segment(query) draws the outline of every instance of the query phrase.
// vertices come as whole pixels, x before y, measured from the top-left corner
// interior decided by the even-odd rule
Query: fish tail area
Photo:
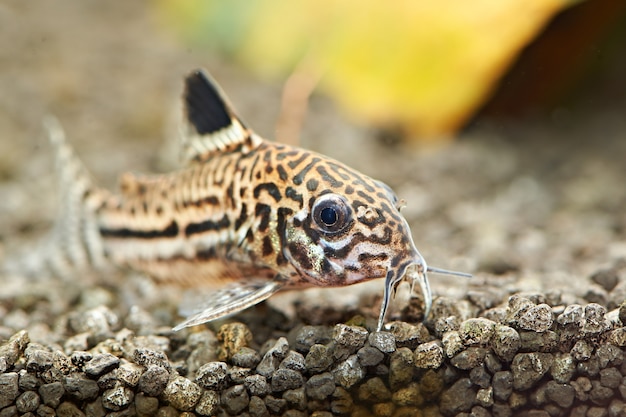
[[[54,150],[56,170],[58,178],[59,210],[53,229],[40,243],[39,248],[24,255],[19,262],[20,272],[29,275],[48,273],[62,277],[71,276],[81,271],[99,269],[107,263],[105,252],[97,221],[97,212],[108,196],[108,191],[95,187],[87,170],[66,140],[64,132],[58,120],[48,116],[43,122]]]

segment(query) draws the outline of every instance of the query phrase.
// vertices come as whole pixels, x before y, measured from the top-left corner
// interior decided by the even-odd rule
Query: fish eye
[[[351,209],[345,199],[341,196],[334,194],[326,194],[319,197],[315,202],[312,210],[313,216],[313,220],[316,226],[323,231],[331,233],[336,233],[342,231],[350,224],[351,218]]]

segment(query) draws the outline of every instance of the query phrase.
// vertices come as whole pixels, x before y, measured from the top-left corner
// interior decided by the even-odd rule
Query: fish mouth
[[[395,269],[388,270],[386,277],[382,302],[378,322],[377,331],[381,331],[383,327],[385,316],[391,300],[395,294],[398,286],[404,278],[410,280],[411,294],[417,281],[419,285],[424,299],[424,320],[429,316],[432,304],[432,295],[427,275],[428,266],[423,258],[422,258],[416,250],[417,257]]]

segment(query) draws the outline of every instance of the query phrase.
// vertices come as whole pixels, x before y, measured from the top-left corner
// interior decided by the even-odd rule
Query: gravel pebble
[[[269,417],[269,412],[264,402],[260,397],[256,396],[251,396],[248,408],[249,412],[252,417]]]
[[[143,393],[139,393],[135,395],[135,408],[139,416],[142,417],[154,416],[158,410],[159,402],[157,398],[148,396]]]
[[[446,357],[451,358],[465,348],[458,331],[446,331],[442,336],[442,343]]]
[[[333,363],[333,358],[329,351],[329,349],[326,345],[316,344],[310,347],[310,349],[305,358],[305,366],[307,371],[311,373],[318,373],[326,371]]]
[[[535,306],[530,307],[520,314],[517,320],[517,326],[521,329],[528,330],[541,333],[547,331],[553,325],[553,316],[551,307],[546,304],[540,304]]]
[[[300,353],[292,350],[290,350],[280,364],[278,369],[290,369],[298,372],[302,372],[306,369],[305,360],[304,356]]]
[[[92,377],[97,377],[102,375],[112,370],[118,366],[120,362],[119,358],[108,353],[103,354],[97,354],[90,360],[84,365],[84,370],[86,374]]]
[[[457,381],[449,388],[442,393],[440,405],[441,411],[444,415],[454,415],[460,412],[466,412],[470,411],[476,400],[476,391],[471,382],[468,378],[462,378]]]
[[[344,324],[338,324],[334,327],[333,334],[333,339],[337,345],[345,349],[349,355],[354,353],[363,346],[368,336],[367,330],[361,327],[355,326],[348,326]]]
[[[257,351],[246,346],[244,346],[232,356],[231,361],[233,365],[245,368],[255,368],[259,363],[261,359],[260,355]]]
[[[587,304],[584,309],[584,319],[582,331],[586,336],[594,336],[610,329],[611,326],[609,321],[605,318],[606,308],[601,305],[594,303]]]
[[[248,368],[244,368],[236,366],[228,367],[228,378],[231,383],[236,384],[240,384],[244,383],[245,379],[252,374],[252,369]]]
[[[414,325],[404,322],[396,322],[388,323],[389,331],[394,337],[397,348],[406,347],[414,349],[421,343],[428,341],[429,335],[428,331],[423,324]]]
[[[384,359],[385,355],[378,349],[374,347],[370,346],[364,346],[358,350],[357,355],[361,364],[364,366],[368,367],[377,365]]]
[[[306,383],[305,387],[307,396],[314,399],[321,400],[325,399],[333,393],[335,389],[335,383],[333,375],[328,372],[323,373],[311,376]]]
[[[257,373],[269,378],[277,369],[289,350],[289,345],[287,339],[284,337],[280,337],[276,342],[265,354],[256,369]]]
[[[365,377],[365,371],[361,364],[359,363],[357,355],[352,355],[345,360],[339,363],[332,371],[332,373],[337,384],[347,389],[349,389]]]
[[[63,402],[57,407],[56,411],[58,417],[85,417],[85,413],[84,413],[74,404],[70,402]]]
[[[63,384],[65,391],[77,400],[82,401],[87,401],[95,399],[99,393],[99,389],[97,382],[80,376],[66,377]]]
[[[55,408],[60,404],[61,397],[65,394],[65,390],[61,382],[52,382],[54,383],[45,384],[40,387],[38,391],[42,401],[46,405]]]
[[[169,379],[169,373],[162,366],[151,365],[147,369],[140,377],[138,383],[138,390],[150,396],[159,396],[164,391]]]
[[[226,387],[228,383],[227,376],[228,378],[228,367],[226,363],[222,362],[210,362],[201,366],[197,371],[195,382],[205,389],[212,390],[220,390]]]
[[[433,341],[421,344],[414,350],[414,366],[421,369],[437,369],[442,365],[444,358],[443,349],[439,341]]]
[[[313,345],[318,344],[323,345],[331,341],[331,332],[329,328],[325,326],[302,326],[297,333],[295,337],[295,344],[294,346],[295,350],[301,353],[306,354]]]
[[[304,387],[299,387],[301,388],[287,390],[283,393],[282,398],[286,400],[288,407],[294,409],[302,411],[306,409],[307,401]]]
[[[364,401],[370,403],[377,403],[386,401],[391,399],[391,393],[387,387],[384,383],[381,378],[375,377],[369,379],[359,386],[358,391],[358,396],[359,400]]]
[[[221,343],[219,351],[219,359],[222,360],[231,359],[233,355],[237,353],[241,348],[247,346],[252,340],[252,334],[247,326],[242,323],[235,322],[233,323],[228,323],[221,326],[217,334],[217,338]]]
[[[487,352],[486,348],[474,347],[469,347],[451,358],[450,363],[455,367],[462,370],[469,370],[480,365],[484,363]]]
[[[265,377],[261,375],[250,375],[244,379],[244,386],[247,388],[251,395],[260,396],[268,395],[271,391],[270,385]]]
[[[25,330],[23,330],[18,332],[11,336],[9,340],[0,347],[0,357],[4,358],[8,367],[13,366],[17,360],[24,352],[30,341],[29,333]]]
[[[392,353],[396,350],[396,345],[395,338],[392,333],[384,331],[379,332],[374,332],[370,333],[368,337],[368,341],[371,346],[376,348],[382,352],[387,354]]]
[[[118,411],[129,406],[134,398],[134,392],[130,389],[122,385],[118,385],[118,386],[111,389],[105,390],[102,394],[102,403],[105,408],[109,410]]]
[[[554,355],[554,360],[551,366],[550,370],[550,374],[554,380],[558,383],[564,384],[569,382],[575,374],[576,368],[576,364],[573,357],[570,353],[564,353],[558,354],[558,353]]]
[[[547,353],[518,353],[513,359],[511,366],[511,371],[513,375],[513,387],[515,390],[522,391],[529,389],[537,383],[550,368],[554,360],[554,355]]]
[[[193,409],[199,400],[202,394],[202,389],[196,384],[188,379],[178,375],[169,381],[162,394],[164,399],[170,403],[171,405],[179,410],[188,411]]]
[[[559,337],[557,333],[550,330],[544,332],[528,331],[519,331],[520,344],[519,351],[524,352],[552,352],[556,351],[559,344]]]
[[[273,392],[282,392],[286,390],[294,389],[298,388],[302,386],[304,382],[303,376],[299,372],[289,369],[279,369],[271,376],[271,388]]]
[[[36,392],[32,391],[26,391],[17,397],[15,404],[19,412],[23,413],[32,412],[36,410],[40,404],[40,397]]]
[[[483,318],[472,318],[462,322],[459,328],[459,335],[463,344],[467,346],[486,346],[494,333],[496,323],[490,320]]]
[[[268,411],[273,414],[282,414],[285,410],[287,404],[286,400],[280,398],[276,398],[271,395],[267,395],[264,399],[265,404]]]
[[[520,348],[521,346],[521,340],[519,334],[516,330],[508,326],[500,325],[495,328],[493,337],[491,341],[491,347],[496,355],[501,359],[505,361],[511,361]]]
[[[220,398],[219,394],[215,391],[209,390],[205,390],[202,395],[195,408],[195,412],[200,415],[207,416],[212,416],[217,414],[219,407],[220,402]]]
[[[412,380],[414,372],[414,354],[408,347],[401,347],[391,354],[390,358],[389,373],[389,382],[391,390],[395,390],[407,384]]]
[[[569,408],[573,404],[575,397],[575,393],[574,389],[571,385],[567,384],[561,384],[555,381],[549,381],[546,386],[545,394],[548,400],[563,408]]]

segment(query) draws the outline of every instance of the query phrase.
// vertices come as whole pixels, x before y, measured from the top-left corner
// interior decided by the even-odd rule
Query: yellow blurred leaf
[[[187,36],[211,39],[253,70],[268,75],[285,77],[303,62],[312,74],[323,74],[319,85],[323,91],[335,98],[352,117],[365,123],[382,126],[400,126],[414,137],[429,138],[453,134],[486,99],[494,86],[522,48],[536,35],[555,13],[571,4],[572,0],[475,0],[470,2],[461,0],[399,0],[383,2],[375,0],[302,0],[297,2],[285,0],[262,0],[232,3],[202,0],[160,0],[160,9],[181,27],[186,28]]]

